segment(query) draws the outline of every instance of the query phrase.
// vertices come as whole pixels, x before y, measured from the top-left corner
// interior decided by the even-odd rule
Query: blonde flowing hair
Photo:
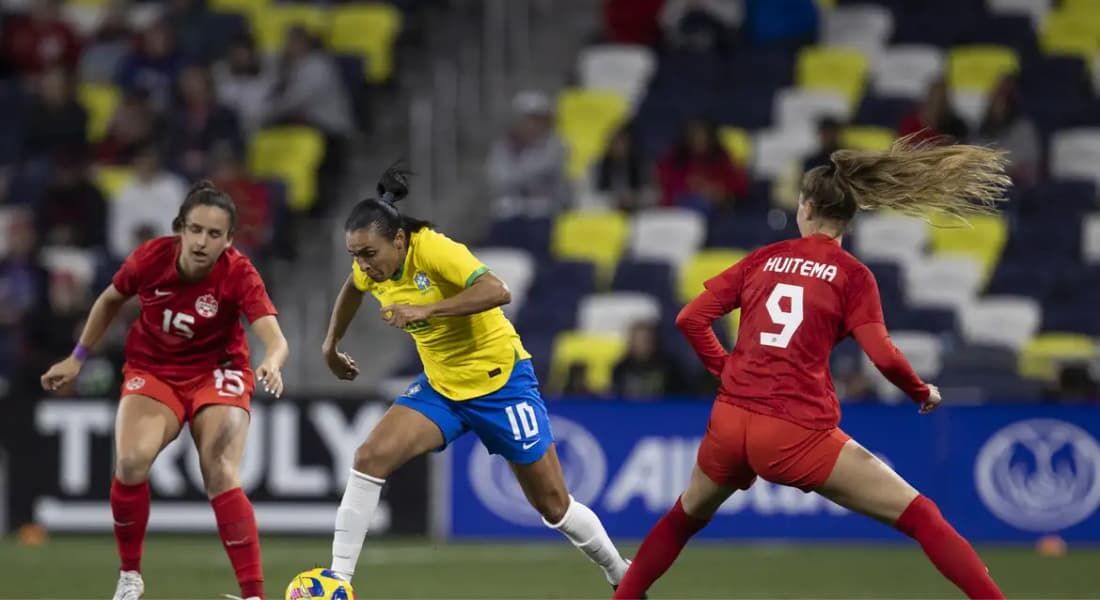
[[[964,222],[968,216],[995,214],[999,203],[1005,200],[1005,194],[1012,181],[1005,173],[1006,153],[1000,150],[977,145],[945,145],[938,139],[919,142],[914,134],[898,139],[888,151],[838,150],[830,155],[830,164],[811,169],[803,178],[802,189],[803,197],[812,201],[818,215],[849,222],[859,210],[887,209],[925,219],[941,216],[952,217]]]

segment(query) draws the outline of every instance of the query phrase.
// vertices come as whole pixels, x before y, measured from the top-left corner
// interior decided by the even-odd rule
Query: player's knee
[[[533,506],[546,521],[550,523],[559,523],[564,517],[570,503],[570,499],[568,493],[563,490],[551,489],[540,494],[533,499]]]
[[[239,481],[237,465],[231,460],[223,456],[211,456],[209,457],[200,457],[200,466],[207,495],[212,498],[224,492],[239,486]]]
[[[390,446],[369,440],[358,447],[355,454],[354,467],[356,471],[381,479],[387,478],[397,466],[398,456],[396,450]]]
[[[115,464],[115,477],[122,483],[128,485],[135,485],[145,482],[148,478],[152,463],[155,455],[138,449],[122,449],[117,453]]]

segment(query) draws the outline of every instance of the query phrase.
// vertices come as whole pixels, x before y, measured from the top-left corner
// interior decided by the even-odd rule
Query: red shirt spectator
[[[942,136],[950,136],[956,141],[963,141],[967,135],[967,129],[965,124],[951,108],[946,85],[944,81],[940,79],[931,83],[924,101],[911,112],[903,118],[899,126],[899,137],[917,133],[917,138],[921,140],[927,140]]]
[[[3,52],[9,62],[16,70],[25,75],[35,74],[52,65],[61,64],[71,69],[77,65],[80,57],[81,47],[80,40],[74,30],[59,18],[59,3],[55,0],[38,0],[31,3],[31,12],[26,15],[14,15],[9,18],[0,37],[3,45]]]
[[[663,7],[665,0],[604,0],[604,19],[607,41],[611,43],[628,44],[655,45],[659,39],[660,33],[658,17]]]
[[[271,192],[268,187],[248,173],[238,153],[233,150],[230,144],[224,142],[216,145],[211,154],[215,166],[213,177],[215,184],[232,198],[237,208],[238,227],[233,240],[234,246],[253,258],[260,258],[270,246],[274,234]]]
[[[731,205],[734,200],[747,194],[749,185],[748,177],[744,170],[733,161],[720,144],[713,127],[699,121],[692,121],[687,126],[684,139],[670,154],[660,161],[657,169],[662,191],[662,205],[686,205],[706,210]]]

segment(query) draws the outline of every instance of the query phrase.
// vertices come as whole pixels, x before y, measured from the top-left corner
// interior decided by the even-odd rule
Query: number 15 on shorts
[[[518,441],[520,440],[537,438],[539,434],[538,423],[534,409],[526,402],[521,402],[513,406],[507,406],[505,410],[512,429],[514,440]]]

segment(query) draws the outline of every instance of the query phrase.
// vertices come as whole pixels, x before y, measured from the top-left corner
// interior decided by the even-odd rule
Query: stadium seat
[[[949,92],[950,103],[956,113],[971,131],[975,131],[979,128],[988,104],[989,94],[981,91],[965,90],[953,90]]]
[[[623,260],[618,265],[611,289],[617,291],[631,291],[642,292],[658,299],[665,305],[675,304],[675,295],[672,285],[674,269],[666,262]]]
[[[378,84],[389,81],[394,71],[394,50],[395,42],[403,27],[403,18],[401,12],[388,4],[381,3],[355,4],[338,5],[332,9],[332,25],[327,39],[329,48],[336,51],[356,54],[364,58],[367,78],[371,83]]]
[[[1050,146],[1050,170],[1052,176],[1060,178],[1077,178],[1090,179],[1100,186],[1100,171],[1097,167],[1100,163],[1100,127],[1061,130],[1052,135]]]
[[[1037,28],[1044,18],[1051,10],[1053,0],[987,0],[987,5],[991,13],[999,15],[1027,15],[1032,21],[1033,25]]]
[[[613,92],[627,99],[631,105],[638,105],[656,68],[656,62],[652,50],[644,46],[628,45],[597,45],[582,49],[578,57],[578,72],[581,86],[587,89]]]
[[[1062,0],[1059,6],[1062,12],[1079,16],[1096,16],[1100,9],[1100,1],[1096,0]]]
[[[1100,213],[1089,214],[1082,224],[1082,259],[1088,264],[1100,264]]]
[[[944,60],[942,51],[938,47],[921,45],[900,45],[890,47],[875,58],[871,68],[871,88],[876,95],[902,97],[914,100],[923,98],[932,82],[942,74],[944,67]]]
[[[753,170],[758,177],[771,179],[780,175],[795,162],[799,162],[807,155],[814,151],[817,143],[812,130],[806,127],[795,129],[777,129],[765,130],[758,133],[754,141],[754,157]]]
[[[623,356],[626,349],[625,339],[617,335],[589,334],[574,331],[559,334],[554,341],[551,379],[555,388],[561,389],[571,365],[578,363],[585,365],[587,373],[587,386],[595,392],[604,392],[611,388],[613,368]]]
[[[841,146],[845,148],[880,151],[890,150],[897,136],[894,130],[889,128],[868,126],[850,126],[843,129],[841,135]]]
[[[92,282],[96,273],[97,263],[96,255],[88,250],[67,246],[47,246],[41,250],[41,256],[42,265],[50,274],[65,273],[86,284]]]
[[[96,83],[81,83],[78,89],[79,102],[86,109],[88,116],[88,136],[90,141],[97,142],[105,136],[119,104],[120,94],[118,88],[110,84]]]
[[[753,144],[751,134],[742,128],[726,126],[719,129],[719,137],[720,141],[727,152],[735,162],[741,165],[750,165],[753,157]]]
[[[1018,351],[1038,332],[1041,319],[1040,304],[1031,298],[1008,296],[999,297],[986,297],[963,306],[959,312],[959,317],[962,337],[967,343],[994,346],[1002,346]]]
[[[942,368],[942,347],[938,336],[927,332],[911,331],[897,331],[891,333],[891,338],[897,347],[911,363],[915,371],[923,378],[928,379],[936,377]],[[869,374],[878,395],[884,400],[894,402],[900,401],[903,397],[902,392],[886,379],[873,365],[867,356],[863,354],[864,372]]]
[[[517,217],[501,220],[495,220],[490,223],[489,231],[484,242],[485,246],[501,246],[519,248],[526,250],[538,261],[547,256],[549,251],[551,235],[552,223],[549,218],[542,218]]]
[[[608,292],[583,297],[578,308],[578,329],[584,333],[613,335],[625,338],[633,325],[637,323],[656,323],[660,320],[661,312],[660,302],[656,298],[640,292]]]
[[[288,31],[293,27],[300,26],[317,36],[322,36],[329,26],[329,16],[326,10],[319,6],[300,4],[280,4],[268,5],[251,18],[252,29],[259,49],[267,53],[277,53],[283,49]]]
[[[704,290],[705,281],[728,269],[745,257],[747,253],[742,251],[727,249],[706,249],[701,251],[681,267],[678,276],[677,298],[682,303],[688,303]]]
[[[228,12],[239,13],[244,15],[251,20],[261,14],[269,7],[271,0],[208,0],[210,10],[217,12]]]
[[[1057,378],[1059,368],[1063,363],[1090,361],[1097,357],[1097,347],[1096,340],[1084,335],[1069,333],[1046,333],[1033,338],[1022,350],[1019,357],[1018,370],[1021,377],[1040,380],[1053,381]]]
[[[559,216],[553,226],[551,245],[552,252],[558,260],[586,261],[595,264],[599,286],[604,287],[612,281],[615,268],[626,246],[629,226],[625,216],[616,211],[570,211]]]
[[[569,160],[568,173],[574,180],[583,177],[593,163],[603,152],[610,136],[629,114],[629,106],[627,100],[617,93],[597,90],[585,90],[573,88],[559,94],[557,109],[557,128],[569,149]]]
[[[868,66],[868,59],[863,53],[855,49],[823,47],[810,47],[800,51],[796,65],[796,81],[799,87],[809,90],[828,91],[839,94],[848,102],[850,107],[856,105],[863,94],[864,82]]]
[[[991,346],[968,344],[954,344],[950,352],[945,353],[943,360],[943,370],[959,372],[965,371],[978,372],[1015,372],[1018,361],[1018,354],[1016,350],[1002,345]]]
[[[865,260],[877,260],[893,262],[905,265],[922,255],[929,238],[929,225],[924,221],[913,217],[884,213],[857,216],[855,223],[854,237],[856,254]]]
[[[103,165],[97,165],[93,171],[93,180],[96,186],[103,194],[107,200],[113,200],[120,192],[134,177],[134,172],[132,168],[125,166]]]
[[[888,8],[872,4],[843,5],[823,14],[822,33],[821,32],[822,43],[827,46],[851,47],[872,56],[885,46],[893,32],[893,15]]]
[[[935,256],[927,259],[910,262],[905,272],[907,298],[911,306],[918,307],[947,308],[958,309],[972,300],[981,286],[983,275],[981,263],[975,259],[963,256]]]
[[[773,103],[773,113],[781,129],[797,129],[806,128],[812,131],[816,128],[817,122],[824,117],[832,117],[842,122],[847,121],[851,113],[852,105],[848,99],[838,92],[831,90],[787,88],[776,93]]]
[[[991,276],[995,269],[1005,246],[1008,231],[1005,219],[997,215],[981,215],[968,218],[969,226],[956,220],[940,217],[933,220],[934,226],[930,228],[931,234],[931,248],[937,255],[965,255],[977,260],[981,263],[985,277]]]
[[[642,211],[634,216],[631,239],[631,256],[636,259],[667,262],[676,268],[693,255],[702,245],[707,231],[703,216],[697,211],[680,208],[656,208]]]
[[[873,125],[892,129],[896,129],[901,120],[913,109],[914,100],[903,97],[880,97],[866,96],[860,105],[852,122],[861,125]]]
[[[1065,10],[1049,14],[1043,22],[1040,32],[1040,45],[1045,55],[1060,55],[1077,56],[1090,61],[1100,48],[1100,13],[1092,14],[1076,14]]]
[[[263,129],[252,137],[249,149],[249,168],[255,174],[262,177],[278,177],[286,180],[289,188],[288,207],[295,212],[308,211],[317,201],[317,170],[324,156],[324,139],[316,129],[304,126],[283,126]]]
[[[1004,75],[1018,71],[1019,63],[1016,53],[1010,48],[992,45],[968,45],[953,48],[948,54],[947,63],[947,84],[953,90],[987,93],[993,89]]]
[[[506,283],[510,291],[512,299],[511,303],[505,306],[503,311],[510,316],[517,315],[524,304],[535,276],[535,262],[529,253],[519,248],[478,248],[474,253],[494,274]]]

